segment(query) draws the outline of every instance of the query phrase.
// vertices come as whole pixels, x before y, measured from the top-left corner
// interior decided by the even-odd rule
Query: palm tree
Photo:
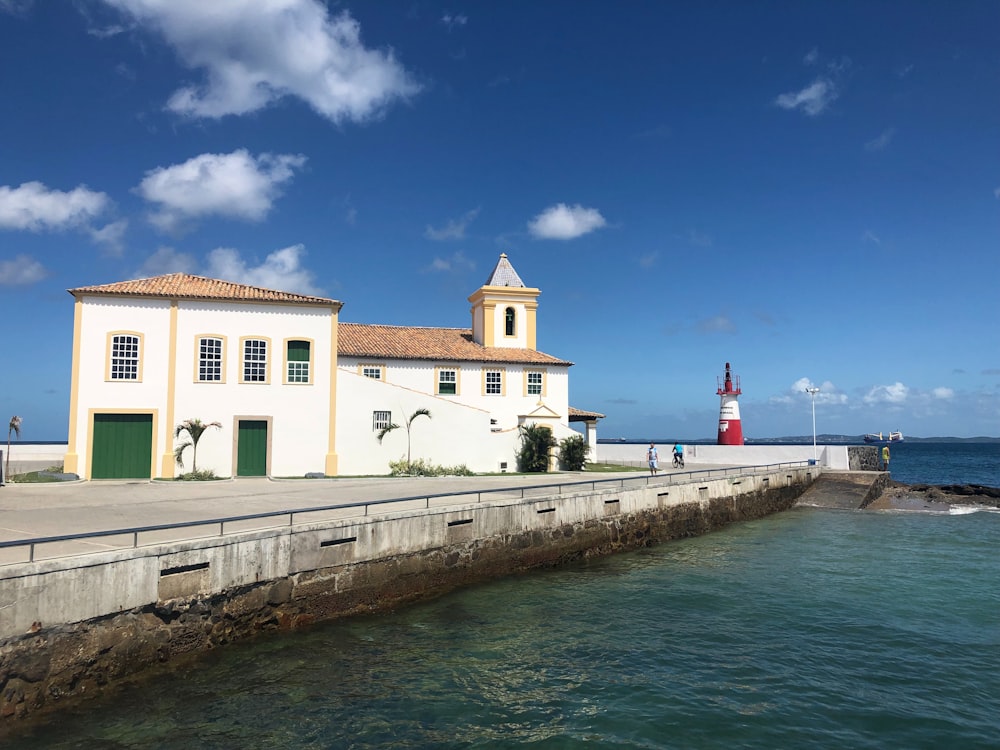
[[[197,472],[196,459],[197,445],[204,432],[210,427],[221,428],[221,423],[215,422],[203,424],[199,418],[187,419],[175,428],[174,437],[176,440],[182,432],[186,432],[189,438],[175,448],[174,455],[177,464],[183,468],[183,453],[186,448],[190,446],[193,450],[192,459],[192,472]]]
[[[10,452],[11,434],[19,438],[22,421],[21,417],[16,415],[11,417],[9,424],[7,446],[6,463],[4,475],[9,477],[9,466]]]
[[[407,472],[409,473],[411,465],[410,450],[410,432],[412,423],[418,416],[425,416],[431,419],[431,412],[425,408],[419,408],[410,417],[405,420],[405,425],[407,432]],[[390,432],[399,428],[399,424],[391,423],[380,430],[376,438],[380,444],[385,436]]]

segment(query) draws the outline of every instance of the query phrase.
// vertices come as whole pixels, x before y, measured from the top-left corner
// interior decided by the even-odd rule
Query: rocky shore
[[[951,485],[908,484],[892,481],[881,496],[866,508],[874,510],[915,510],[948,512],[952,506],[982,506],[1000,509],[1000,488],[974,484]]]

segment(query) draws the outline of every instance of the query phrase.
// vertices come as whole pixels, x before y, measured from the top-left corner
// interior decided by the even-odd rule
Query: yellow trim
[[[482,310],[483,326],[481,344],[486,347],[496,346],[495,309],[498,305],[519,307],[523,305],[526,312],[523,324],[527,349],[536,350],[536,319],[537,299],[541,292],[538,288],[516,287],[482,286],[467,299],[472,305],[474,337],[476,332],[475,328],[476,310]]]
[[[294,386],[314,384],[314,378],[315,340],[299,336],[297,337],[288,337],[283,340],[282,348],[283,352],[283,370],[282,381],[284,385],[290,385]],[[292,341],[303,341],[309,343],[309,358],[308,362],[309,366],[308,379],[305,383],[299,382],[291,382],[288,378],[288,369],[289,361],[287,357],[288,353],[288,344]]]
[[[109,331],[106,335],[105,378],[105,382],[124,383],[143,383],[144,335],[139,332],[131,330],[117,330],[115,331]],[[116,336],[134,336],[138,338],[139,342],[137,357],[137,377],[134,379],[121,378],[112,380],[111,375],[113,347],[113,338]]]
[[[537,350],[537,311],[538,303],[535,301],[525,303],[526,321],[526,348],[533,350]]]
[[[483,333],[483,346],[488,347],[493,347],[495,342],[495,332],[494,327],[495,321],[496,303],[482,303],[484,328]]]
[[[434,395],[445,396],[457,396],[461,395],[461,368],[458,366],[436,366],[434,369],[434,376],[433,391]],[[440,393],[440,371],[455,371],[455,394]]]
[[[272,364],[274,357],[272,340],[269,337],[256,335],[240,336],[239,343],[239,366],[238,381],[240,384],[257,385],[268,385],[271,381],[271,374]],[[264,381],[248,381],[244,379],[245,371],[244,361],[245,351],[245,342],[250,340],[257,340],[266,342],[267,346],[267,350],[265,366],[265,377]]]
[[[156,478],[157,448],[157,438],[159,419],[159,410],[155,408],[89,408],[88,413],[87,444],[87,452],[88,460],[83,478],[89,481],[92,476],[94,427],[94,415],[99,414],[148,414],[152,417],[151,432],[152,443],[150,453],[150,478]]]
[[[164,444],[166,450],[161,457],[159,475],[152,475],[171,479],[174,475],[174,468],[175,462],[172,451],[173,443],[173,428],[175,417],[176,404],[177,354],[178,319],[178,300],[171,300],[169,323],[168,350],[167,382],[165,423],[166,429]]]
[[[482,396],[506,396],[506,368],[490,367],[483,367],[481,373]],[[501,390],[500,394],[487,393],[487,381],[486,377],[488,372],[500,372],[500,380]]]
[[[357,366],[357,374],[367,378],[364,372],[365,369],[375,370],[376,369],[380,371],[380,377],[376,379],[382,382],[386,382],[387,370],[385,363],[359,363]]]
[[[543,397],[547,396],[547,370],[534,368],[532,369],[525,369],[523,372],[523,392],[524,396],[534,396]],[[528,385],[529,387],[528,377],[529,373],[540,373],[542,377],[541,388],[541,392],[538,394],[529,393]]]
[[[338,472],[338,455],[336,451],[336,422],[337,400],[338,354],[338,308],[333,310],[331,318],[330,347],[330,355],[331,359],[329,371],[330,384],[328,414],[327,418],[328,424],[328,445],[324,471],[327,476],[336,476]]]
[[[193,382],[197,384],[205,385],[226,384],[227,368],[228,337],[222,334],[208,333],[200,333],[195,335],[193,345],[194,352],[193,361]],[[220,380],[217,381],[200,379],[200,342],[204,339],[216,339],[221,341]]]
[[[77,446],[78,411],[79,406],[81,341],[83,306],[82,298],[75,298],[74,308],[73,343],[71,373],[68,437],[67,453],[64,458],[64,472],[73,473],[79,474],[79,456]]]

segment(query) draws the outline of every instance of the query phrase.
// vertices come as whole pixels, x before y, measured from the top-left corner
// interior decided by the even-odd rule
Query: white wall
[[[89,476],[88,436],[92,428],[89,413],[129,410],[154,412],[153,454],[154,476],[161,476],[161,458],[174,452],[174,427],[186,419],[197,418],[206,423],[221,421],[222,429],[209,429],[198,444],[198,469],[210,469],[220,476],[235,475],[234,454],[238,417],[271,418],[271,474],[275,476],[300,476],[311,471],[323,472],[328,448],[332,367],[331,349],[333,316],[331,309],[300,306],[179,301],[177,316],[176,364],[173,412],[169,408],[170,301],[166,300],[134,300],[86,296],[82,308],[79,394],[76,442],[81,475]],[[105,381],[109,353],[106,335],[113,330],[141,333],[141,382]],[[269,383],[241,383],[241,337],[269,339]],[[206,335],[224,338],[224,382],[197,382],[197,338]],[[290,338],[310,340],[312,353],[311,384],[285,384],[285,342]],[[192,451],[189,447],[184,455],[186,470],[192,468]]]
[[[293,306],[240,304],[181,301],[178,313],[177,378],[175,396],[174,423],[196,417],[205,422],[220,421],[224,427],[206,432],[198,446],[198,469],[212,469],[220,476],[234,476],[233,451],[238,417],[271,417],[271,474],[275,476],[301,476],[308,472],[323,472],[329,440],[327,427],[330,413],[331,343],[332,315],[330,309]],[[196,382],[196,338],[204,335],[225,336],[224,383]],[[269,338],[269,383],[240,383],[241,337]],[[312,353],[311,384],[285,384],[285,343],[289,338],[310,340]],[[185,454],[185,467],[191,468],[191,448]]]
[[[498,422],[493,426],[503,430],[516,428],[519,415],[527,415],[538,406],[539,400],[568,421],[568,366],[539,366],[516,364],[501,364],[390,360],[381,360],[352,357],[340,357],[337,362],[342,370],[357,373],[359,363],[386,365],[385,382],[432,395],[436,391],[435,366],[458,370],[458,395],[440,396],[443,400],[459,403],[486,411]],[[487,395],[483,393],[483,369],[504,369],[505,396]],[[525,387],[525,370],[545,372],[543,396],[527,395]]]
[[[500,462],[507,461],[509,471],[515,471],[516,431],[491,432],[489,412],[393,383],[375,380],[342,368],[338,373],[336,422],[337,434],[338,472],[343,475],[389,474],[389,461],[405,460],[407,453],[407,432],[404,421],[418,409],[425,408],[431,412],[430,418],[421,416],[412,421],[410,433],[410,456],[436,465],[451,466],[465,465],[474,472],[500,472]],[[373,424],[373,414],[375,410],[391,412],[391,420],[400,427],[387,434],[380,445]]]
[[[694,464],[716,464],[736,466],[747,465],[762,465],[795,461],[806,461],[814,458],[813,445],[757,445],[731,446],[709,445],[684,445],[685,461]],[[596,460],[604,462],[628,462],[634,465],[645,465],[648,443],[598,443]],[[817,447],[818,464],[828,468],[843,470],[849,469],[848,446],[821,446]],[[661,466],[672,461],[672,444],[657,444]]]

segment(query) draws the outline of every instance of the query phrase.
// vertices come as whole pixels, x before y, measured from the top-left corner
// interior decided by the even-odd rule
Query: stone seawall
[[[237,542],[197,541],[166,549],[143,550],[142,572],[154,561],[158,592],[150,603],[69,624],[35,623],[24,632],[0,640],[0,738],[26,720],[107,692],[128,679],[155,675],[156,668],[264,631],[288,629],[355,614],[378,612],[477,582],[570,561],[640,548],[673,539],[700,535],[725,526],[788,509],[819,474],[815,469],[793,469],[772,474],[634,489],[605,489],[571,495],[399,513],[385,518],[348,519],[301,530],[250,534]],[[280,549],[273,555],[288,564],[288,574],[212,590],[210,568],[222,559],[235,561],[243,574],[262,562],[241,552],[240,544]],[[25,581],[30,571],[23,569],[16,585],[22,597],[51,577],[54,588],[62,585],[54,570],[40,570],[37,580]],[[100,579],[101,555],[79,557],[78,568]],[[15,589],[0,588],[0,604]],[[107,564],[125,565],[119,554]]]

